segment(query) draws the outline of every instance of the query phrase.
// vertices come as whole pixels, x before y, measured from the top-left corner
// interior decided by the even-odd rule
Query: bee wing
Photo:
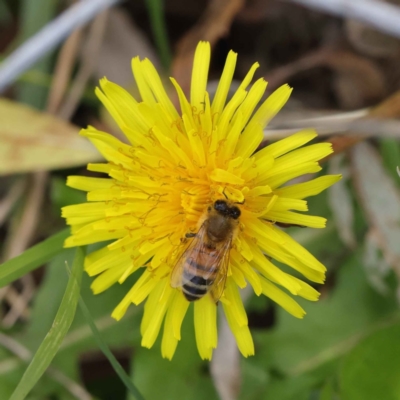
[[[220,249],[219,254],[219,263],[217,271],[217,275],[213,284],[210,291],[211,296],[213,300],[217,303],[224,292],[229,265],[229,258],[231,245],[232,241],[232,236],[230,239],[224,242]]]
[[[182,252],[177,261],[172,272],[171,277],[171,285],[173,288],[177,288],[181,287],[190,280],[186,272],[185,277],[183,273],[184,266],[187,260],[192,259],[195,261],[202,248],[204,247],[205,225],[203,224],[194,238],[190,240],[186,247]]]

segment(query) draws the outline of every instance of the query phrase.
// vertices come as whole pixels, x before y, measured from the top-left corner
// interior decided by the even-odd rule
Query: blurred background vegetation
[[[145,399],[391,400],[400,399],[400,324],[398,280],[400,272],[400,124],[396,120],[400,115],[400,40],[355,19],[331,16],[288,1],[272,0],[127,0],[95,16],[87,25],[71,33],[67,39],[6,88],[0,103],[0,259],[0,399],[39,399],[134,399],[135,389],[126,387],[109,362],[108,347]],[[310,200],[310,212],[329,218],[326,230],[290,228],[290,233],[328,267],[328,277],[319,302],[304,304],[307,314],[304,320],[297,320],[264,298],[248,297],[249,324],[255,340],[256,356],[242,359],[223,321],[219,333],[219,345],[211,363],[199,360],[190,318],[185,319],[181,342],[172,362],[161,359],[159,343],[150,350],[140,347],[140,321],[143,307],[132,307],[120,323],[109,316],[137,276],[94,297],[89,288],[92,279],[78,271],[82,255],[72,250],[60,250],[66,233],[59,207],[86,201],[83,193],[65,187],[65,176],[72,174],[90,175],[84,164],[102,159],[87,141],[78,136],[79,128],[89,124],[122,137],[94,95],[94,87],[103,75],[136,94],[130,67],[132,56],[150,57],[166,79],[172,75],[188,90],[192,55],[198,40],[210,40],[213,49],[209,93],[214,91],[229,49],[239,52],[234,84],[238,84],[254,61],[261,63],[256,75],[269,81],[269,91],[286,82],[295,88],[290,101],[264,134],[267,143],[307,126],[316,127],[322,140],[332,141],[337,154],[324,163],[324,173],[342,173],[344,178],[326,193]],[[0,0],[0,52],[2,60],[75,2],[71,0]],[[69,276],[66,262],[73,276],[82,276],[80,293],[90,315],[77,305],[80,283]],[[89,324],[94,321],[98,331],[94,336]],[[50,368],[40,367],[41,361],[51,363]],[[99,347],[99,332],[103,342]]]

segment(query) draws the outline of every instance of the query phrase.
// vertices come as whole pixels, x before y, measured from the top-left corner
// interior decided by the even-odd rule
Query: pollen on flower
[[[301,175],[320,171],[319,160],[332,153],[332,147],[324,142],[303,147],[317,135],[313,130],[304,130],[256,152],[263,138],[263,129],[288,100],[292,89],[284,84],[262,102],[267,84],[261,77],[251,85],[258,63],[254,64],[232,97],[228,101],[228,94],[235,68],[237,54],[230,51],[215,94],[211,100],[206,89],[211,52],[209,42],[199,42],[194,58],[190,98],[186,97],[178,83],[170,78],[179,98],[181,114],[177,111],[165,90],[157,71],[149,60],[132,59],[132,68],[141,98],[136,100],[124,89],[104,78],[95,92],[126,137],[128,145],[109,134],[90,127],[81,131],[96,147],[105,159],[104,163],[88,164],[88,169],[108,175],[104,178],[70,176],[66,185],[87,192],[87,203],[64,207],[61,213],[71,227],[71,235],[65,242],[66,248],[106,241],[110,243],[86,256],[85,267],[88,274],[96,277],[91,285],[94,293],[101,293],[114,284],[122,283],[138,269],[143,272],[111,315],[118,320],[122,318],[130,305],[145,302],[144,313],[141,325],[142,345],[149,348],[153,346],[162,328],[161,356],[171,359],[181,338],[181,327],[189,306],[193,302],[195,335],[199,354],[204,359],[210,359],[217,344],[217,307],[220,302],[241,353],[246,357],[254,354],[254,347],[240,291],[249,284],[257,295],[267,296],[297,318],[303,318],[305,312],[293,298],[299,296],[311,301],[317,300],[319,294],[312,286],[276,267],[271,259],[284,263],[312,282],[324,283],[325,267],[275,224],[279,223],[321,228],[325,226],[325,218],[304,214],[308,209],[305,197],[317,195],[340,179],[339,175],[319,177],[307,182],[281,187],[287,182]]]

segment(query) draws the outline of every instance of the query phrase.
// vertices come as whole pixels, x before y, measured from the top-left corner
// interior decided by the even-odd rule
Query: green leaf
[[[65,264],[71,266],[74,258],[75,249],[64,249],[64,251],[56,256],[46,265],[45,274],[36,292],[31,309],[30,321],[29,325],[25,328],[23,334],[20,338],[28,349],[34,352],[38,348],[44,337],[51,327],[58,310],[60,304],[69,278],[68,274],[63,272]],[[81,286],[83,291],[84,284],[82,276]],[[72,331],[74,322],[71,327],[69,333]],[[57,357],[62,352],[60,348]]]
[[[126,294],[140,275],[141,271],[131,276],[122,284],[113,285],[105,292],[99,295],[93,295],[90,286],[93,279],[84,272],[82,277],[81,288],[81,294],[103,339],[113,351],[125,351],[133,346],[140,345],[140,334],[139,330],[142,307],[132,306],[121,321],[117,321],[111,317],[112,310]],[[68,280],[68,274],[60,273],[60,269],[68,260],[68,265],[72,265],[73,256],[75,249],[64,249],[63,253],[57,254],[45,268],[45,275],[36,293],[31,309],[31,317],[28,325],[23,331],[18,333],[18,340],[34,353],[50,328],[54,319]],[[69,330],[63,341],[51,366],[61,371],[72,380],[78,380],[81,372],[82,353],[96,354],[100,351],[86,320],[82,313],[77,312]],[[65,388],[45,374],[39,381],[32,391],[42,399],[52,396],[57,398],[65,394]],[[15,388],[25,369],[10,365],[10,374],[19,378],[13,381],[11,388]],[[94,395],[99,393],[96,384],[90,380],[88,384]],[[5,378],[0,358],[0,381]],[[101,373],[93,379],[108,383],[109,381],[102,379]],[[104,244],[88,246],[88,254],[91,248],[100,248]],[[124,391],[126,387],[121,382],[120,386]],[[114,373],[114,382],[119,379]]]
[[[80,285],[83,269],[83,264],[85,253],[85,249],[81,247],[77,249],[67,287],[63,298],[52,327],[46,336],[21,379],[10,400],[23,400],[46,370],[56,354],[65,336],[69,329],[75,315],[77,305],[80,293]]]
[[[307,313],[302,321],[294,318],[279,307],[276,308],[276,326],[268,330],[252,329],[256,353],[250,361],[253,367],[252,376],[261,376],[262,373],[269,372],[272,378],[264,387],[259,386],[258,398],[270,397],[275,400],[298,398],[289,390],[291,386],[296,386],[303,397],[323,384],[327,378],[334,376],[340,364],[341,358],[347,354],[362,338],[399,317],[395,296],[391,293],[387,296],[380,295],[369,285],[361,260],[361,251],[358,251],[345,262],[342,261],[335,276],[335,286],[324,293],[323,299],[316,303],[300,301]],[[249,382],[254,379],[247,374],[243,376],[243,388],[249,387]],[[246,398],[244,392],[242,398]]]
[[[85,192],[71,188],[66,185],[66,179],[63,177],[56,176],[51,178],[50,196],[52,201],[52,205],[55,211],[59,213],[59,211],[62,207],[74,204],[77,204],[86,202],[87,195]]]
[[[125,385],[129,391],[136,399],[140,400],[144,400],[143,396],[140,393],[113,354],[105,342],[102,338],[95,324],[85,303],[81,297],[79,303],[81,310],[85,317],[88,324],[92,331],[94,337],[99,347],[103,353],[107,358],[117,374],[121,380]]]
[[[394,295],[385,297],[377,293],[369,286],[359,252],[350,257],[341,267],[336,280],[336,288],[317,303],[302,302],[307,312],[303,320],[299,320],[279,309],[278,314],[279,325],[267,340],[269,341],[270,359],[276,368],[292,376],[297,376],[316,369],[348,352],[357,342],[361,337],[394,317],[399,315],[397,309]]]
[[[344,360],[340,375],[341,398],[344,400],[363,400],[368,399],[391,400],[398,400],[400,397],[400,325],[398,324],[381,330],[371,335],[356,346],[352,351]]]
[[[55,14],[60,0],[37,0],[33,2],[30,0],[22,0],[20,6],[20,29],[19,40],[25,41],[38,31],[50,21]],[[47,89],[43,87],[39,87],[28,83],[20,83],[17,87],[17,91],[18,99],[23,102],[31,105],[39,109],[43,109],[45,107],[47,96]],[[30,71],[50,72],[51,66],[51,55],[47,55],[40,60]]]
[[[334,380],[332,379],[328,379],[325,383],[320,392],[319,399],[320,400],[335,400],[336,397],[335,390]]]
[[[315,385],[316,379],[308,375],[287,379],[283,379],[275,378],[270,381],[263,396],[261,395],[258,397],[251,398],[255,400],[262,398],[277,400],[308,400],[312,398],[311,393],[312,389],[311,388]],[[242,399],[247,399],[247,397],[243,396]]]
[[[19,256],[7,261],[0,265],[0,287],[5,286],[29,272],[39,267],[53,258],[57,254],[63,251],[63,246],[64,240],[69,236],[69,229],[65,229],[27,250]]]

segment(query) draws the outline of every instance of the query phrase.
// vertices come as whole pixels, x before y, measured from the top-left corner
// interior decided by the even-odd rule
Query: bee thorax
[[[218,242],[226,240],[231,234],[232,230],[232,222],[228,218],[224,218],[219,216],[215,216],[208,219],[208,224],[206,232],[208,236],[211,241]]]

